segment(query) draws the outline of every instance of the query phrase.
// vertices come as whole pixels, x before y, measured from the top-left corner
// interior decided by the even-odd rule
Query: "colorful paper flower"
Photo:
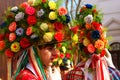
[[[91,15],[87,15],[84,19],[85,22],[89,24],[92,23],[93,19],[93,16]]]
[[[95,51],[95,46],[94,48],[93,44],[88,44],[87,48],[89,53],[94,53]]]
[[[101,40],[97,40],[95,43],[95,48],[100,49],[100,50],[104,49],[104,42]]]
[[[74,35],[75,34],[78,32],[79,26],[77,25],[73,27],[69,30],[73,31]]]
[[[16,14],[15,19],[15,21],[19,21],[23,19],[24,19],[24,15],[26,15],[22,12],[18,12],[20,13]]]
[[[20,46],[24,49],[25,49],[31,45],[28,39],[26,38],[22,38],[20,41]]]
[[[26,8],[25,11],[27,14],[31,15],[35,14],[35,8],[30,6]]]
[[[20,4],[20,7],[25,9],[30,6],[28,3],[29,2],[22,2],[24,3]]]
[[[44,31],[47,31],[48,29],[48,27],[47,23],[43,23],[40,25],[40,29]]]
[[[27,21],[29,25],[33,25],[36,24],[36,17],[34,16],[28,16]]]
[[[44,10],[43,9],[39,9],[41,10],[37,11],[37,16],[40,17],[44,15]]]
[[[94,30],[93,32],[92,30],[91,37],[94,39],[99,39],[100,37],[100,32],[98,30]]]
[[[20,46],[19,42],[14,42],[12,43],[10,49],[11,47],[11,51],[16,52],[20,51]]]
[[[5,55],[8,57],[12,58],[14,54],[10,49],[6,49],[5,51]]]
[[[17,28],[16,32],[15,30],[16,34],[16,35],[21,36],[25,33],[24,32],[23,28],[19,27],[21,28]]]
[[[32,28],[33,27],[28,27],[26,31],[26,35],[29,36],[31,35],[33,31]]]
[[[84,38],[83,43],[84,46],[88,46],[89,43],[90,45],[90,40],[88,38]]]
[[[53,1],[49,1],[49,3],[48,4],[51,10],[55,10],[56,8],[56,3]]]
[[[67,12],[66,8],[62,7],[61,6],[58,10],[58,12],[60,16],[68,14],[67,13]]]
[[[16,6],[14,7],[12,7],[11,10],[13,12],[17,12],[18,11],[18,7]]]
[[[92,9],[93,5],[89,4],[84,5],[87,7],[85,8]]]
[[[0,34],[0,41],[3,40],[4,36],[4,34]]]
[[[16,39],[16,34],[14,33],[10,33],[9,36],[9,41],[12,42]]]
[[[74,34],[72,38],[73,43],[74,42],[78,42],[78,35],[76,34]]]
[[[16,30],[17,26],[16,22],[12,22],[9,26],[9,31],[11,31],[12,32]]]
[[[52,32],[48,32],[44,34],[43,37],[44,41],[47,42],[51,42],[53,39],[53,33]]]
[[[59,22],[55,22],[54,25],[56,30],[59,31],[63,29],[63,24]]]
[[[61,32],[56,32],[54,36],[57,41],[59,42],[63,41],[64,37],[64,34]]]
[[[5,47],[5,41],[1,40],[0,43],[0,50],[2,51]]]
[[[60,53],[60,57],[62,60],[65,56],[63,53]]]
[[[44,3],[48,0],[42,0],[43,4]]]
[[[71,54],[70,53],[66,53],[65,57],[66,55],[66,58],[69,58],[67,59],[71,58]]]
[[[50,20],[54,20],[58,17],[57,16],[56,12],[52,11],[49,13],[49,18]]]

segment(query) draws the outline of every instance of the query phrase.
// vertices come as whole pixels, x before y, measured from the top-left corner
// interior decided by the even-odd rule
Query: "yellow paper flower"
[[[51,20],[55,20],[57,17],[56,12],[52,11],[49,13],[49,19]]]
[[[49,42],[52,41],[53,37],[53,33],[52,32],[48,32],[44,34],[43,38],[45,42]]]
[[[97,40],[95,43],[95,48],[103,50],[101,49],[104,49],[104,42],[101,40]]]
[[[54,1],[50,1],[48,4],[51,10],[55,10],[56,8],[56,3]]]
[[[66,53],[66,47],[64,46],[62,46],[62,49],[63,53]]]
[[[59,60],[58,61],[59,66],[62,62],[63,64],[62,59],[61,59]]]
[[[86,46],[91,42],[86,38],[83,40],[83,45]]]
[[[49,28],[48,27],[47,23],[43,23],[40,25],[40,29],[44,31],[45,31]]]
[[[17,42],[13,42],[15,43],[12,43],[11,47],[11,51],[16,52],[20,51],[20,44]]]
[[[74,42],[78,42],[78,35],[76,34],[75,33],[73,37],[72,38],[73,43]]]

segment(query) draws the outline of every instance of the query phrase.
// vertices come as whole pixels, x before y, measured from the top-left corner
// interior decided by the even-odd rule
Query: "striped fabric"
[[[117,69],[110,67],[109,66],[110,77],[111,75],[111,80],[120,80],[120,71]]]
[[[67,74],[65,80],[84,80],[84,74],[82,70],[82,69],[84,66],[84,64],[80,64],[82,63],[79,64],[71,71]],[[120,80],[120,71],[118,71],[118,70],[111,67],[107,67],[109,68],[110,76],[111,80]],[[88,80],[89,80],[89,79],[88,78]]]

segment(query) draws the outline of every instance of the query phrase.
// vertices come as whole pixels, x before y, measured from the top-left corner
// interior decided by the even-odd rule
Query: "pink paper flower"
[[[90,53],[94,53],[95,51],[95,46],[94,48],[93,44],[89,44],[87,47],[87,48],[89,52]]]
[[[16,38],[16,34],[14,33],[10,33],[9,36],[9,41],[11,42],[15,40]]]
[[[17,26],[16,22],[12,22],[9,26],[9,31],[13,32],[14,31],[15,31]]]
[[[59,8],[58,12],[60,16],[68,14],[67,13],[67,9],[63,7]]]
[[[69,58],[67,59],[71,58],[71,54],[70,53],[66,53],[66,58]]]
[[[28,27],[26,31],[26,35],[29,36],[32,34],[32,27]]]
[[[35,14],[35,8],[34,8],[30,6],[26,8],[25,11],[27,14],[31,15]]]

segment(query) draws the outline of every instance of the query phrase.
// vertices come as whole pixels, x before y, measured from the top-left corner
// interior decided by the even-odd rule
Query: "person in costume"
[[[106,29],[102,27],[101,21],[102,15],[99,10],[96,9],[96,6],[94,6],[90,4],[85,4],[85,5],[81,7],[80,12],[77,16],[76,18],[77,26],[73,27],[72,31],[76,31],[77,32],[73,34],[77,34],[78,41],[77,42],[79,58],[78,64],[74,67],[74,69],[67,73],[64,80],[119,80],[120,78],[120,72],[116,69],[115,68],[112,62],[112,60],[109,52],[107,48],[108,45],[107,40],[108,39],[105,35]]]
[[[0,51],[4,53],[8,58],[12,59],[12,65],[13,65],[11,69],[12,71],[10,74],[11,76],[12,74],[11,79],[16,80],[61,80],[61,75],[59,69],[59,67],[54,66],[56,55],[59,55],[58,51],[54,48],[57,47],[53,44],[61,43],[69,40],[70,38],[69,32],[69,28],[68,24],[70,21],[70,17],[67,13],[67,12],[66,8],[58,6],[60,5],[58,4],[57,3],[57,2],[45,0],[30,0],[32,1],[24,2],[18,6],[15,6],[10,8],[5,12],[7,12],[5,15],[5,21],[6,25],[2,26],[1,29],[0,36],[1,34],[0,41]],[[67,54],[67,57],[65,58],[65,62],[70,59],[70,54]],[[62,64],[61,60],[64,58],[60,58],[59,64],[62,65]],[[66,53],[66,51],[64,51],[64,56]]]

